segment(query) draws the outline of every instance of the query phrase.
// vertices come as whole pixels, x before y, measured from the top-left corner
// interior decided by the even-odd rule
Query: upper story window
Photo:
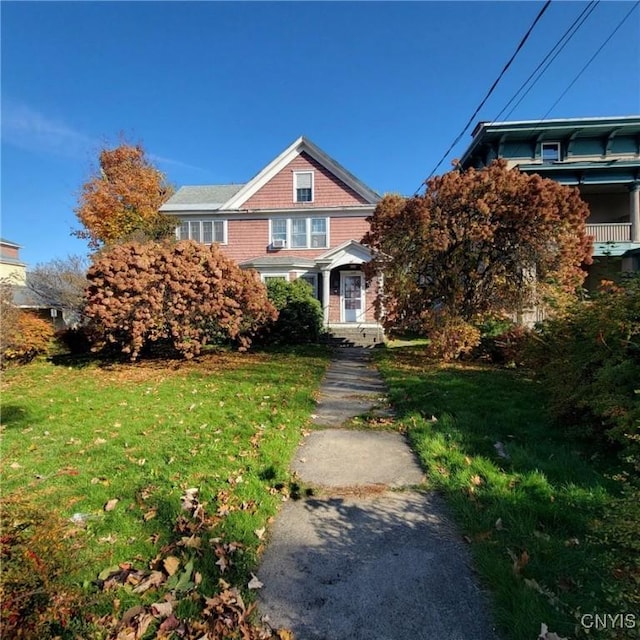
[[[294,200],[296,203],[313,202],[314,198],[314,175],[313,171],[307,171],[303,172],[294,172]]]
[[[276,248],[291,248],[295,249],[314,248],[328,248],[328,218],[307,218],[297,217],[295,218],[275,218],[270,220],[270,229],[271,247]]]
[[[188,221],[182,221],[176,231],[176,235],[179,240],[184,240],[189,239],[206,244],[218,243],[222,244],[226,244],[226,221],[222,220],[190,220]]]
[[[556,162],[561,160],[560,147],[560,142],[543,142],[541,145],[541,156],[543,163],[547,163]]]

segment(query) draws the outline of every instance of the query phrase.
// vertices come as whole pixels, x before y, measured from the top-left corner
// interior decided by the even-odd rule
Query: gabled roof
[[[160,209],[160,211],[190,211],[213,210],[219,209],[243,187],[243,184],[232,184],[230,185],[217,185],[185,186],[181,187]]]
[[[369,204],[376,204],[381,196],[370,188],[304,136],[301,136],[289,146],[246,184],[195,186],[186,186],[181,188],[160,208],[161,212],[229,210],[240,210],[245,202],[297,156],[304,153],[308,155],[358,194]]]
[[[322,255],[315,259],[316,263],[332,269],[345,264],[362,264],[370,261],[374,253],[366,246],[354,240],[348,240],[340,245],[331,249]]]
[[[375,204],[380,200],[380,196],[304,136],[297,139],[254,177],[224,205],[224,209],[240,209],[244,203],[296,157],[304,152],[315,160],[371,204]]]

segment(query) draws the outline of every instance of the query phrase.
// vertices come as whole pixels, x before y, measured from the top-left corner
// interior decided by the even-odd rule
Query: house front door
[[[364,278],[362,272],[341,272],[341,290],[342,312],[342,322],[353,323],[362,321],[364,316]]]

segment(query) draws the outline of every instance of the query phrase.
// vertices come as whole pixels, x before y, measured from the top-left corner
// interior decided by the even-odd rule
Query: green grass
[[[290,492],[289,462],[314,409],[314,394],[328,362],[328,352],[320,347],[264,353],[207,355],[196,362],[150,361],[137,364],[57,364],[41,361],[3,373],[2,414],[2,496],[6,509],[19,502],[63,520],[75,550],[69,573],[60,579],[66,584],[81,587],[97,612],[105,613],[106,599],[95,598],[91,583],[104,568],[128,561],[145,570],[156,556],[176,540],[175,523],[181,512],[180,498],[189,487],[197,487],[207,513],[217,520],[208,536],[241,543],[243,552],[234,554],[235,564],[222,577],[211,547],[193,554],[203,580],[199,590],[206,595],[217,591],[220,576],[239,586],[246,586],[262,543],[253,531],[264,527]],[[127,592],[121,596],[128,606],[144,599]],[[103,508],[111,499],[119,500],[111,511]],[[83,522],[78,528],[69,521],[75,516]]]
[[[390,388],[390,398],[398,413],[398,428],[405,430],[427,473],[431,486],[444,494],[467,542],[471,545],[479,575],[492,594],[495,618],[506,638],[528,640],[537,637],[541,622],[563,637],[585,636],[578,622],[582,613],[639,613],[630,606],[621,610],[619,593],[612,567],[625,560],[624,551],[605,544],[597,532],[606,509],[611,506],[619,488],[610,478],[618,469],[616,461],[600,455],[573,436],[553,427],[545,410],[545,389],[524,372],[473,365],[430,365],[419,346],[377,351],[378,364]],[[638,630],[618,630],[606,637],[637,637]],[[508,459],[499,455],[496,445],[506,451]]]

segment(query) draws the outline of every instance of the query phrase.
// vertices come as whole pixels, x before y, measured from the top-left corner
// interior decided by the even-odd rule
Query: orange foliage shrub
[[[3,328],[3,332],[7,331],[3,339],[3,348],[2,358],[3,362],[10,361],[15,361],[23,364],[31,361],[38,355],[47,352],[55,333],[52,324],[28,312],[18,311],[15,324],[9,327]]]
[[[260,327],[277,317],[277,311],[268,300],[265,287],[255,272],[241,270],[237,264],[225,256],[216,245],[206,246],[190,241],[177,242],[125,243],[98,255],[88,273],[89,285],[86,314],[97,337],[95,349],[110,344],[116,345],[133,360],[139,356],[143,348],[157,342],[169,342],[176,351],[188,358],[198,354],[206,343],[234,339],[243,350],[249,346],[251,338]]]
[[[3,499],[0,511],[1,532],[0,539],[0,557],[2,564],[0,575],[0,607],[2,635],[8,638],[47,638],[60,637],[71,621],[81,611],[79,594],[64,585],[63,581],[72,561],[73,551],[71,542],[65,535],[67,526],[56,514],[43,512],[41,507],[32,506],[15,495]]]
[[[425,351],[429,357],[448,361],[470,353],[480,342],[481,334],[478,328],[460,318],[449,316],[445,314],[430,314],[431,322],[427,332],[430,341]]]

